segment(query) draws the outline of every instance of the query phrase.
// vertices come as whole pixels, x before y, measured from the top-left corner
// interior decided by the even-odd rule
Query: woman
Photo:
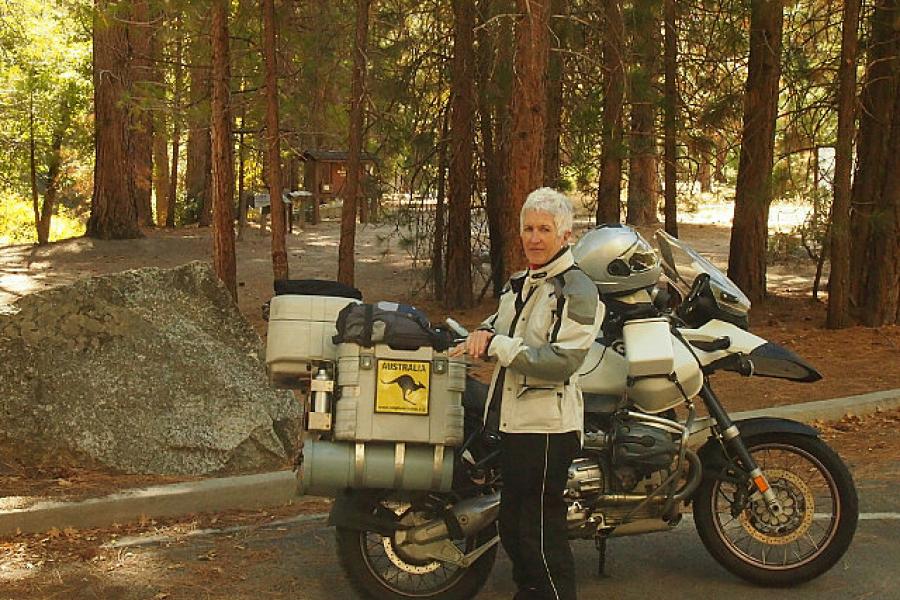
[[[453,351],[479,357],[488,356],[497,358],[485,412],[485,432],[488,437],[499,435],[503,481],[499,522],[501,541],[513,564],[513,576],[518,588],[516,600],[542,599],[571,600],[576,598],[574,566],[566,529],[566,507],[563,497],[569,466],[580,450],[583,427],[583,404],[576,372],[599,331],[604,312],[595,284],[575,265],[568,243],[572,233],[573,209],[566,196],[549,188],[541,188],[528,195],[520,214],[520,234],[529,269],[513,275],[503,290],[497,311]]]

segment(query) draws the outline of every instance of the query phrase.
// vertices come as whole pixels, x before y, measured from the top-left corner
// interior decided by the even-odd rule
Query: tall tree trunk
[[[631,110],[629,171],[626,222],[635,225],[648,225],[657,223],[658,193],[656,118],[658,99],[656,88],[658,65],[657,59],[660,48],[657,32],[661,21],[661,0],[634,0],[631,38],[634,63],[630,74]]]
[[[30,190],[31,194],[35,228],[38,239],[38,244],[43,244],[47,241],[42,242],[40,234],[41,213],[39,203],[37,183],[36,133],[35,128],[34,84],[33,77],[29,74],[29,124],[28,128],[29,142],[29,162]]]
[[[160,228],[165,225],[168,205],[169,181],[170,171],[168,155],[168,135],[166,114],[165,110],[156,109],[152,114],[153,155],[152,159],[153,171],[153,185],[156,199],[155,222]],[[150,70],[150,77],[154,85],[154,92],[160,105],[165,103],[166,92],[165,78],[162,65],[165,58],[160,40],[165,22],[163,13],[159,9],[155,9],[150,27],[149,51],[151,59]]]
[[[602,55],[606,94],[604,94],[602,123],[600,172],[598,185],[597,224],[608,223],[617,223],[621,220],[620,211],[622,165],[624,152],[623,135],[623,113],[625,94],[625,39],[624,22],[620,0],[602,0],[602,7],[605,30]]]
[[[473,119],[475,112],[473,81],[475,74],[474,42],[475,8],[473,0],[453,0],[454,28],[453,62],[452,67],[450,148],[449,191],[449,217],[447,261],[448,265],[445,304],[450,309],[467,308],[473,305],[472,279],[471,224],[471,199],[473,191],[473,163],[474,141]]]
[[[722,134],[716,134],[713,139],[715,157],[714,180],[719,183],[727,183],[725,172],[729,148],[727,142]]]
[[[509,147],[509,174],[507,178],[507,197],[502,215],[502,226],[504,233],[504,275],[507,279],[512,272],[525,266],[524,252],[519,241],[521,208],[527,195],[543,184],[543,146],[546,111],[546,83],[549,53],[549,34],[550,0],[516,0],[516,52],[514,61],[516,77],[513,86],[511,112],[511,131]]]
[[[241,102],[240,107],[240,119],[238,139],[238,222],[237,241],[242,240],[247,226],[248,200],[245,185],[246,163],[245,127],[246,123],[246,102]],[[241,92],[243,95],[244,87],[244,83],[242,78],[241,83]]]
[[[875,206],[875,220],[873,224],[871,242],[873,260],[870,265],[869,282],[869,291],[863,313],[863,324],[873,327],[900,323],[900,67],[897,60],[900,46],[895,36],[894,104],[889,146],[881,192]],[[896,24],[898,15],[896,1],[894,5]]]
[[[363,142],[363,104],[366,74],[368,25],[370,0],[356,0],[356,25],[353,52],[353,68],[351,86],[351,99],[350,113],[347,176],[344,186],[343,203],[341,215],[341,232],[338,261],[338,281],[350,285],[354,285],[354,256],[357,206],[360,178],[360,158]]]
[[[768,213],[771,200],[771,178],[774,156],[774,143],[779,91],[783,20],[783,0],[759,0],[751,4],[750,49],[747,80],[744,98],[741,148],[736,190],[734,217],[730,243],[728,275],[747,295],[753,303],[763,300],[766,295],[766,257]]]
[[[547,99],[547,113],[544,134],[544,169],[543,182],[545,186],[557,188],[561,185],[560,170],[560,136],[562,127],[563,95],[565,72],[565,53],[568,49],[569,9],[569,0],[551,0],[551,47],[548,64]]]
[[[122,239],[143,237],[138,225],[134,199],[132,195],[133,184],[129,169],[123,174],[122,164],[127,161],[128,137],[128,116],[124,105],[130,88],[128,53],[127,26],[110,14],[121,3],[111,0],[96,0],[94,15],[93,72],[94,90],[95,146],[94,185],[86,236],[103,239]]]
[[[694,154],[698,162],[698,167],[697,178],[699,181],[701,194],[711,192],[712,186],[712,154],[713,150],[711,141],[706,136],[694,143]]]
[[[181,15],[175,17],[175,36],[176,40],[174,62],[174,77],[172,111],[172,141],[171,174],[169,181],[169,190],[167,196],[168,201],[164,225],[168,228],[175,228],[175,209],[177,198],[178,171],[180,148],[181,126],[181,100],[183,89],[183,69],[182,65],[183,55],[183,34],[181,30]]]
[[[158,109],[153,116],[153,156],[154,186],[156,201],[155,222],[160,227],[165,226],[169,202],[168,198],[170,170],[168,154],[168,137],[166,111]],[[157,25],[153,26],[150,42],[150,51],[153,58],[151,76],[163,100],[165,97],[165,81],[161,65],[164,58],[159,38],[161,34],[160,19],[161,15],[157,13],[156,17]]]
[[[890,172],[890,165],[896,161],[896,124],[899,119],[896,113],[900,67],[900,36],[897,31],[898,0],[877,0],[872,18],[865,82],[863,86],[857,147],[856,171],[852,188],[851,224],[850,295],[855,314],[865,324],[877,324],[891,302],[890,293],[877,280],[895,268],[896,260],[882,253],[890,242],[882,237],[893,232],[896,240],[895,208],[890,208],[897,190],[884,185],[895,175]],[[887,293],[886,298],[874,293],[877,285],[880,295]],[[895,270],[894,290],[898,289]]]
[[[211,225],[211,190],[210,186],[211,168],[210,112],[210,70],[208,66],[209,48],[206,38],[195,33],[190,45],[190,66],[188,70],[190,79],[189,94],[189,110],[187,114],[188,132],[185,183],[185,203],[196,211],[199,225],[205,227]],[[206,23],[206,19],[201,18],[201,27]]]
[[[132,87],[136,92],[129,105],[130,128],[128,139],[128,158],[134,184],[134,198],[139,223],[143,226],[153,227],[152,193],[153,181],[153,115],[147,106],[147,83],[153,80],[153,69],[151,55],[151,32],[148,0],[131,0],[131,17],[128,28],[131,76]]]
[[[445,201],[448,157],[449,113],[449,106],[445,106],[442,117],[441,136],[438,166],[438,182],[437,187],[433,243],[432,248],[432,274],[435,300],[444,301],[446,288],[445,250],[446,246],[446,216]]]
[[[53,211],[55,207],[60,186],[60,176],[62,164],[62,145],[64,136],[67,129],[70,109],[67,102],[63,102],[62,111],[62,122],[57,125],[52,136],[48,165],[47,182],[38,229],[38,244],[45,244],[49,242],[49,233]]]
[[[664,14],[665,32],[664,41],[665,103],[664,152],[665,156],[664,177],[665,185],[664,189],[665,199],[664,207],[665,219],[665,231],[674,236],[678,237],[677,212],[677,155],[676,132],[678,113],[678,100],[676,76],[677,58],[677,37],[675,0],[664,0]]]
[[[485,24],[492,16],[491,9],[505,10],[489,0],[480,0],[479,5],[480,25],[477,31],[478,87],[477,96],[484,165],[486,194],[485,203],[490,244],[491,277],[494,297],[499,297],[504,284],[502,211],[506,193],[506,174],[508,170],[509,116],[508,111],[512,85],[502,83],[512,82],[512,29],[508,19],[498,21],[499,39],[496,45]]]
[[[48,243],[52,215],[55,208],[60,187],[60,176],[63,162],[62,151],[63,141],[71,123],[72,109],[69,99],[69,93],[64,93],[59,109],[59,119],[56,123],[52,133],[48,163],[47,182],[39,220],[37,224],[38,243],[42,245]]]
[[[831,266],[828,285],[827,327],[833,329],[843,328],[850,324],[850,308],[849,287],[851,238],[850,233],[850,204],[853,143],[855,123],[858,32],[861,0],[844,0],[842,27],[841,61],[839,69],[838,110],[838,125],[835,155],[834,194],[831,211],[830,244],[830,260]]]
[[[165,116],[159,113],[154,120],[153,146],[154,186],[156,198],[156,224],[161,227],[165,225],[169,201],[168,201],[170,169],[168,155],[168,139]]]
[[[213,254],[215,271],[234,299],[237,300],[236,267],[233,208],[233,189],[234,183],[232,129],[230,102],[230,60],[228,22],[229,0],[213,0],[211,14],[212,60],[212,116],[211,120],[213,223]]]
[[[289,279],[289,268],[285,244],[285,207],[282,201],[282,181],[280,147],[279,107],[277,81],[277,39],[274,0],[262,0],[264,38],[263,43],[265,58],[266,82],[266,141],[268,156],[268,186],[271,206],[272,224],[272,265],[275,279]]]

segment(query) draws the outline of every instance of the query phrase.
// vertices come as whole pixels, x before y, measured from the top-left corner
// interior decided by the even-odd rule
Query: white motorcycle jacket
[[[565,248],[549,263],[537,269],[530,269],[512,276],[502,292],[497,312],[487,319],[480,328],[494,332],[487,354],[497,359],[485,410],[485,420],[490,414],[496,386],[502,385],[502,395],[496,398],[500,400],[499,431],[509,433],[562,433],[572,431],[583,432],[583,403],[577,372],[599,331],[605,312],[595,284],[576,266],[570,248]]]

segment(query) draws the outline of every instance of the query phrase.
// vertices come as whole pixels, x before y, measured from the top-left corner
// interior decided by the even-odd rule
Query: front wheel
[[[337,549],[341,564],[356,591],[363,597],[375,600],[394,600],[408,598],[435,600],[469,600],[475,596],[489,577],[497,552],[496,545],[485,552],[470,566],[464,569],[451,564],[431,559],[425,559],[396,545],[392,536],[383,536],[376,532],[338,527],[336,531]],[[417,525],[433,517],[405,503],[380,499],[373,500],[372,511],[388,508],[404,525]],[[485,543],[496,534],[496,526],[491,525],[474,537],[466,540],[459,548],[465,552],[471,551],[479,544]]]
[[[845,553],[855,533],[858,517],[858,498],[851,475],[837,454],[818,438],[786,433],[769,433],[745,439],[745,444],[780,500],[783,512],[772,516],[763,500],[750,498],[738,484],[710,477],[705,479],[694,495],[694,515],[698,533],[707,549],[717,561],[734,574],[756,584],[767,586],[791,586],[813,579],[830,569]]]

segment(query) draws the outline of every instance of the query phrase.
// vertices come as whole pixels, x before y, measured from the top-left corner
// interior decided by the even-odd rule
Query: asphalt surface
[[[675,531],[610,540],[607,567],[609,578],[596,577],[596,552],[591,541],[573,541],[580,599],[644,599],[662,596],[669,598],[727,598],[731,600],[758,599],[762,597],[797,600],[856,599],[900,599],[900,590],[892,576],[900,561],[900,482],[875,480],[859,481],[862,517],[851,549],[832,570],[814,581],[792,589],[766,590],[744,582],[727,573],[705,551],[690,520],[685,520]],[[357,597],[338,565],[333,530],[325,525],[324,517],[311,516],[302,521],[275,525],[246,532],[234,531],[198,535],[175,546],[157,542],[129,547],[137,560],[154,562],[162,566],[201,560],[225,536],[238,540],[248,551],[266,554],[272,560],[248,562],[242,578],[256,579],[258,588],[253,597],[271,596],[313,600]],[[508,600],[514,594],[509,561],[501,550],[489,581],[477,598],[481,600]],[[228,597],[226,590],[215,585],[214,597]],[[237,590],[235,597],[246,597]]]

